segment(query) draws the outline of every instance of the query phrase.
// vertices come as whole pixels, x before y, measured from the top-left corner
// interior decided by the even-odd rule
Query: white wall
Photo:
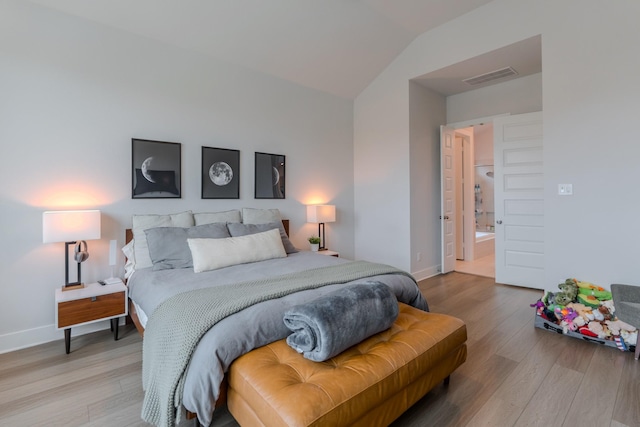
[[[384,71],[372,84],[375,90],[365,92],[356,99],[358,107],[354,109],[354,201],[356,208],[354,225],[356,254],[356,258],[385,263],[410,271],[411,266],[410,239],[410,178],[408,113],[409,109],[408,97],[409,85],[407,80],[393,80]],[[377,99],[381,91],[382,97]]]
[[[410,104],[410,179],[411,199],[410,203],[411,245],[411,254],[415,254],[411,260],[411,271],[418,280],[435,275],[438,271],[436,266],[440,264],[439,256],[440,252],[440,193],[432,191],[433,187],[439,185],[441,172],[439,161],[440,151],[440,125],[446,123],[446,101],[445,97],[422,86],[415,82],[410,82],[409,100]],[[433,167],[434,161],[439,167]]]
[[[42,244],[42,211],[70,208],[96,208],[102,211],[102,240],[88,242],[91,256],[83,265],[83,278],[89,282],[109,275],[108,240],[124,241],[124,229],[130,226],[133,213],[164,213],[184,211],[217,211],[247,206],[279,209],[291,222],[292,243],[307,249],[306,237],[317,232],[317,226],[306,224],[304,203],[335,203],[338,222],[326,225],[328,245],[350,259],[354,256],[353,225],[353,102],[207,58],[200,55],[84,21],[25,2],[5,1],[0,3],[0,178],[0,209],[2,236],[0,243],[0,266],[3,276],[0,286],[0,352],[63,337],[54,327],[54,289],[64,282],[64,244]],[[132,137],[182,143],[182,199],[131,200],[131,141]],[[241,150],[240,200],[201,200],[200,195],[200,154],[202,145]],[[253,200],[253,157],[255,151],[287,155],[286,200]],[[83,332],[78,327],[71,335]]]
[[[546,288],[553,289],[567,277],[575,277],[605,285],[617,282],[640,283],[636,262],[639,254],[637,241],[640,231],[638,192],[640,148],[633,124],[637,121],[637,101],[640,97],[640,86],[635,83],[640,72],[640,57],[636,54],[640,41],[640,29],[635,21],[640,14],[640,3],[632,0],[619,0],[605,7],[597,0],[536,1],[520,0],[497,0],[418,37],[355,101],[354,122],[355,172],[357,185],[365,161],[369,169],[378,171],[377,181],[389,180],[399,172],[404,179],[406,168],[402,161],[409,152],[409,95],[405,87],[410,79],[515,42],[540,34],[542,38],[545,186],[545,260]],[[355,230],[356,255],[370,252],[368,237],[389,222],[406,219],[402,208],[409,203],[409,195],[399,191],[390,196],[395,214],[389,209],[379,215],[375,224],[360,221]],[[384,232],[378,245],[386,254],[398,254],[394,260],[398,266],[410,265],[410,230],[403,229],[399,237]],[[377,197],[374,186],[355,185],[356,212],[363,206],[370,206]],[[573,183],[575,196],[557,196],[558,183]],[[387,147],[394,146],[392,159],[398,159],[399,169],[387,168],[389,151]],[[447,117],[449,122],[463,120],[465,113],[458,118]],[[428,167],[438,167],[433,161]],[[432,191],[440,191],[434,184]]]
[[[542,111],[542,72],[532,75],[519,78],[502,83],[454,95],[447,97],[447,119],[449,123],[453,123],[508,113],[513,114],[521,114],[531,112]]]
[[[474,165],[494,165],[494,150],[493,152],[494,142],[493,123],[487,123],[482,125],[477,125],[473,127],[474,143]],[[539,109],[534,111],[541,111],[541,106]]]

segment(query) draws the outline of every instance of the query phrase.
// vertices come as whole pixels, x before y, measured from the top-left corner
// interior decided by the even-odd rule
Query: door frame
[[[446,124],[441,126],[443,127],[452,129],[460,134],[462,129],[491,122],[493,123],[494,119],[500,117],[510,116],[512,113],[505,113],[495,115]],[[464,251],[465,259],[467,258],[473,259],[473,247],[475,244],[475,214],[470,219],[472,224],[471,228],[465,225],[465,241],[472,242],[465,245],[467,246]],[[444,261],[445,246],[446,244],[443,233],[441,233],[441,248],[442,260]],[[474,193],[471,191],[468,197],[469,197],[465,203],[470,203],[472,207],[474,203]],[[474,177],[473,179],[475,182],[475,176],[473,173],[474,165],[470,164],[470,176]],[[440,271],[446,273],[444,270],[445,265],[441,265]],[[443,172],[441,169],[441,183],[443,178]],[[441,227],[444,227],[444,222],[441,222]],[[444,195],[441,192],[441,201]],[[474,138],[472,134],[470,138]]]

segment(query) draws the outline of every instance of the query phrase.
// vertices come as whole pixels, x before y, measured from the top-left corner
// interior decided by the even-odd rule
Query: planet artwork
[[[143,175],[148,181],[152,183],[156,183],[156,182],[151,175],[151,171],[152,165],[154,158],[152,157],[147,157],[143,162],[141,167],[141,171]]]
[[[272,169],[272,178],[273,186],[275,186],[279,183],[280,179],[280,175],[278,170],[274,167]]]
[[[233,170],[227,163],[219,161],[221,162],[216,162],[210,167],[209,172],[209,178],[215,185],[219,186],[223,186],[227,185],[232,181],[233,177]]]

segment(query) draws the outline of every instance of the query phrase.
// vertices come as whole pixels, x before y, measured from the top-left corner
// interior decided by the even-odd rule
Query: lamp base
[[[72,290],[81,289],[85,287],[84,283],[69,283],[71,284],[63,285],[62,287],[62,291],[67,291]]]

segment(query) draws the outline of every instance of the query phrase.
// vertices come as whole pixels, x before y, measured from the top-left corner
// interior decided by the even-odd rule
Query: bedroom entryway
[[[493,123],[491,118],[485,118],[460,126],[441,126],[442,214],[442,273],[454,271],[481,275],[487,277],[495,277],[495,265],[490,265],[495,258],[494,243],[494,231],[495,227],[494,206]]]
[[[466,170],[464,160],[457,163],[455,148],[459,146],[463,153],[467,146],[456,138],[457,128],[442,126],[443,143],[451,142],[451,151],[442,150],[442,205],[443,233],[442,237],[443,273],[456,271],[496,278],[496,282],[541,289],[544,278],[544,200],[542,112],[515,115],[495,117],[481,122],[485,123],[492,122],[493,157],[477,156],[474,173],[457,174],[455,169]],[[457,256],[458,234],[463,234],[464,249],[462,258]],[[493,257],[494,263],[493,274],[485,268],[476,268],[490,262]],[[475,203],[467,201],[470,186],[474,187]],[[477,149],[474,136],[469,147],[473,157]],[[457,196],[455,192],[462,192],[462,197]],[[483,260],[475,265],[474,260]]]

